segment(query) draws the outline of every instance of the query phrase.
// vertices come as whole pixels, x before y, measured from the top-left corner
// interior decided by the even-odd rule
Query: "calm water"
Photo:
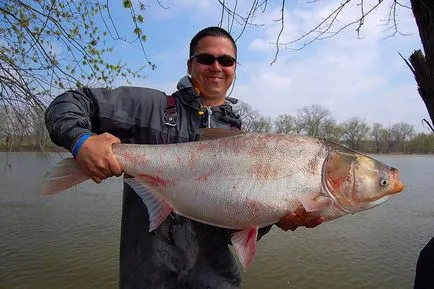
[[[298,229],[294,232],[284,232],[274,228],[258,245],[256,258],[248,272],[244,274],[244,288],[382,288],[392,289],[412,288],[416,261],[420,250],[434,234],[434,156],[376,156],[381,160],[400,169],[402,181],[408,186],[404,192],[376,208],[326,223],[314,229]],[[38,196],[38,190],[44,174],[60,155],[52,154],[45,156],[34,153],[0,154],[0,288],[118,288],[118,264],[119,230],[121,207],[121,179],[112,179],[98,186],[88,182],[64,193],[49,197]]]

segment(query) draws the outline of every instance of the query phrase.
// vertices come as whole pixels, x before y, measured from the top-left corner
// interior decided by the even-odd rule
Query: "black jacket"
[[[219,228],[190,220],[172,213],[161,226],[152,232],[148,233],[148,217],[146,208],[141,200],[129,186],[124,186],[121,232],[120,259],[120,288],[241,288],[241,282],[239,269],[235,260],[229,249],[231,230]],[[108,132],[118,137],[124,143],[160,144],[193,141],[198,138],[197,134],[200,127],[207,126],[223,128],[240,127],[240,122],[229,103],[212,109],[213,113],[208,117],[206,112],[202,117],[198,113],[200,106],[200,101],[188,77],[184,77],[178,85],[178,91],[174,93],[176,106],[176,126],[166,125],[167,119],[163,116],[166,110],[167,96],[162,92],[148,88],[122,87],[113,90],[88,88],[67,92],[57,97],[50,105],[46,112],[46,123],[50,136],[54,143],[71,150],[75,140],[83,133],[98,133]],[[269,231],[270,227],[260,230],[260,236]]]
[[[414,285],[414,289],[430,289],[434,288],[434,236],[422,250],[419,255],[416,267],[416,271]]]

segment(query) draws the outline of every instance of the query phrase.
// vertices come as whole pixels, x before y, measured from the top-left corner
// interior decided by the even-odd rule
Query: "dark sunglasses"
[[[230,67],[234,65],[236,63],[236,59],[234,57],[227,55],[223,55],[216,57],[210,54],[204,53],[205,54],[200,54],[192,56],[189,58],[191,59],[195,58],[199,64],[206,65],[211,65],[217,60],[220,66],[226,67]]]

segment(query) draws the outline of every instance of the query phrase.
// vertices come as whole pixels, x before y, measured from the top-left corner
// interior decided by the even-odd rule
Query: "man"
[[[190,56],[187,62],[189,76],[181,79],[173,96],[167,96],[162,92],[148,88],[122,87],[112,90],[86,88],[67,92],[57,97],[46,111],[46,124],[53,142],[70,150],[83,170],[97,183],[111,176],[121,176],[122,169],[112,153],[112,144],[117,143],[134,143],[159,144],[192,141],[197,139],[198,129],[202,127],[223,128],[241,128],[239,117],[234,114],[230,101],[226,98],[226,94],[235,77],[237,50],[234,40],[225,30],[217,27],[204,28],[190,42]],[[121,231],[120,262],[120,288],[240,288],[240,274],[237,264],[228,247],[232,231],[196,222],[174,214],[168,217],[159,228],[149,233],[147,210],[140,198],[126,184],[124,188]],[[306,213],[302,207],[295,212],[282,219],[277,225],[284,230],[293,230],[298,226],[314,227],[323,221],[321,217],[305,223]],[[269,231],[270,227],[260,229],[259,238]]]
[[[415,280],[414,285],[414,289],[430,289],[434,288],[434,236],[422,250],[419,255],[416,268]]]

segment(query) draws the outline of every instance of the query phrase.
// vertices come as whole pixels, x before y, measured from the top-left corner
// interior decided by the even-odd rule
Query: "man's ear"
[[[187,62],[187,70],[189,76],[191,73],[191,68],[192,64],[191,59],[188,59]]]

